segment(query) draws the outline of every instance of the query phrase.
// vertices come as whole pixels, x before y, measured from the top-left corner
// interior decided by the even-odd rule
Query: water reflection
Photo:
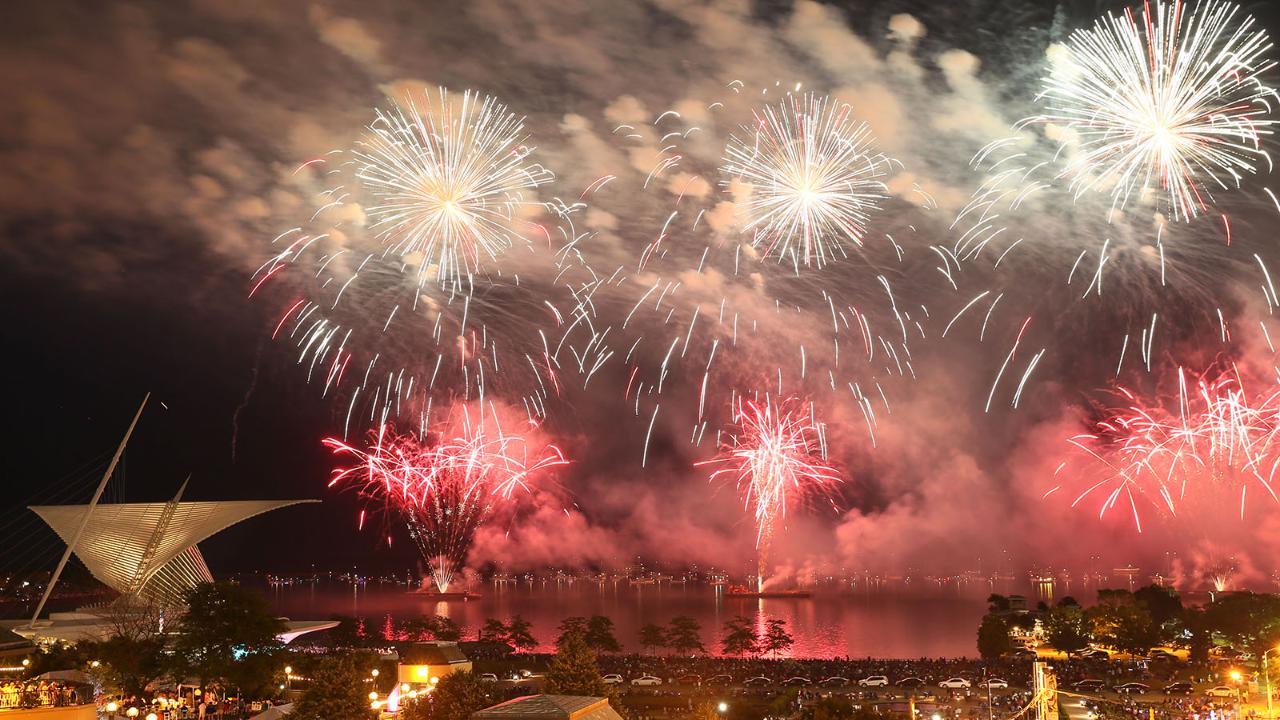
[[[1010,590],[987,584],[937,584],[926,589],[867,585],[852,591],[819,593],[804,599],[730,598],[705,585],[641,585],[581,583],[503,583],[486,586],[480,598],[464,601],[441,601],[409,592],[402,586],[372,583],[356,586],[318,582],[270,590],[277,613],[297,619],[318,619],[343,614],[365,618],[367,629],[394,636],[396,620],[431,614],[447,616],[462,628],[464,638],[473,638],[488,617],[507,618],[519,614],[531,623],[540,651],[552,651],[557,627],[565,617],[604,615],[614,620],[616,637],[627,650],[639,651],[638,632],[647,623],[666,625],[676,616],[692,616],[702,625],[701,639],[710,652],[719,652],[723,624],[737,616],[747,616],[762,634],[770,619],[783,619],[795,641],[787,657],[874,657],[901,658],[974,656],[977,624],[985,610],[987,593]]]

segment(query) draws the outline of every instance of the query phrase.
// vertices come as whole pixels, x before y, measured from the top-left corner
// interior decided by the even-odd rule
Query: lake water
[[[374,630],[389,630],[396,619],[427,614],[446,615],[462,627],[464,639],[473,637],[486,618],[520,615],[531,623],[542,652],[552,650],[557,627],[565,617],[604,615],[614,620],[616,636],[626,649],[639,652],[638,629],[646,623],[667,624],[674,616],[687,615],[699,620],[707,650],[717,651],[724,622],[738,615],[753,617],[762,627],[766,619],[783,618],[795,640],[791,657],[863,657],[904,658],[976,656],[976,632],[991,588],[983,582],[977,586],[935,588],[923,592],[915,590],[881,590],[841,593],[818,593],[807,599],[727,599],[713,587],[700,585],[645,585],[578,583],[562,585],[547,583],[481,587],[477,600],[438,602],[407,591],[403,586],[372,584],[354,589],[349,585],[334,583],[308,583],[267,590],[277,612],[292,619],[324,619],[337,614],[361,617]]]

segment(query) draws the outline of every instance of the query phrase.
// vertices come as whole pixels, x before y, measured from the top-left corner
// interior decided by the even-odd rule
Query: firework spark
[[[763,583],[769,548],[775,533],[785,521],[789,510],[819,495],[828,494],[842,481],[838,473],[826,461],[825,427],[813,419],[813,407],[797,408],[792,401],[758,403],[739,399],[734,408],[735,432],[718,457],[700,464],[721,465],[709,475],[712,481],[733,480],[748,510],[752,513],[757,529],[756,541],[759,583]]]
[[[513,227],[519,207],[529,203],[523,193],[551,180],[551,172],[529,161],[522,120],[493,98],[466,92],[459,97],[441,88],[437,97],[408,98],[385,111],[380,110],[355,155],[362,166],[357,177],[375,200],[366,209],[371,227],[394,253],[415,258],[422,272],[445,284],[473,273],[486,258],[493,259],[513,245],[515,231]]]
[[[1145,3],[1138,17],[1132,9],[1100,19],[1091,29],[1075,32],[1067,43],[1066,61],[1047,78],[1043,96],[1047,105],[1044,115],[1032,120],[1063,126],[1077,147],[1071,149],[1063,177],[1069,177],[1076,197],[1094,188],[1110,192],[1114,206],[1123,207],[1133,196],[1161,192],[1175,218],[1190,219],[1208,208],[1212,189],[1238,186],[1243,174],[1253,174],[1261,162],[1271,163],[1261,139],[1271,134],[1270,103],[1277,93],[1259,79],[1276,64],[1263,55],[1271,47],[1266,33],[1232,3],[1209,0],[1189,9],[1182,1]]]
[[[1127,506],[1138,532],[1142,532],[1142,507],[1149,506],[1170,517],[1200,514],[1225,501],[1244,518],[1249,487],[1258,487],[1268,499],[1279,500],[1273,485],[1280,463],[1280,388],[1258,396],[1247,393],[1237,371],[1207,374],[1189,384],[1186,371],[1179,369],[1177,399],[1147,407],[1131,390],[1119,390],[1128,406],[1105,411],[1105,416],[1093,424],[1092,431],[1069,438],[1074,456],[1059,466],[1056,476],[1061,480],[1046,495],[1052,495],[1068,484],[1082,486],[1070,503],[1074,507],[1096,498],[1100,518],[1118,505]]]
[[[764,246],[765,254],[790,259],[795,268],[823,265],[846,253],[844,244],[862,245],[870,216],[888,192],[883,181],[891,161],[878,152],[867,125],[854,119],[850,106],[810,93],[802,96],[788,95],[783,101],[756,112],[756,123],[744,126],[727,141],[721,174],[732,192],[734,182],[750,185],[745,229],[753,233],[753,246]]]
[[[465,411],[456,426],[431,434],[424,441],[413,435],[399,435],[390,425],[373,432],[368,449],[357,448],[337,438],[324,439],[324,445],[350,462],[334,470],[329,486],[354,487],[368,500],[381,504],[388,514],[400,517],[427,565],[436,588],[443,593],[461,571],[478,528],[488,520],[501,505],[509,504],[518,492],[529,490],[531,479],[568,462],[557,446],[547,445],[533,461],[528,459],[526,437],[502,432],[496,420],[474,422]],[[362,526],[366,511],[361,511]]]

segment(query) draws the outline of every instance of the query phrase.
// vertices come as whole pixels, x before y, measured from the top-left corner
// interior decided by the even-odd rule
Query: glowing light
[[[1099,518],[1121,503],[1126,506],[1138,531],[1142,531],[1141,505],[1151,505],[1170,517],[1183,513],[1193,515],[1222,507],[1237,508],[1243,519],[1250,485],[1261,489],[1264,497],[1280,502],[1273,485],[1280,462],[1280,387],[1257,396],[1247,393],[1235,368],[1224,372],[1211,372],[1189,382],[1185,370],[1177,370],[1177,395],[1148,405],[1132,392],[1122,388],[1117,392],[1127,405],[1103,411],[1103,417],[1092,423],[1091,430],[1068,439],[1073,452],[1055,474],[1081,487],[1070,504],[1074,507],[1096,496]],[[1064,487],[1058,483],[1047,494],[1053,494]]]
[[[512,246],[517,211],[525,202],[524,193],[550,180],[551,174],[539,165],[525,162],[530,150],[524,143],[523,121],[492,97],[465,92],[460,97],[441,88],[437,97],[408,98],[385,111],[380,111],[355,155],[362,164],[358,177],[375,199],[366,209],[371,228],[399,255],[411,256],[422,272],[433,272],[442,284],[458,280],[474,272],[486,258],[496,257]]]
[[[1213,188],[1237,187],[1243,174],[1253,174],[1261,163],[1271,164],[1261,140],[1271,134],[1270,103],[1278,95],[1260,79],[1276,64],[1263,56],[1271,45],[1266,33],[1235,5],[1217,0],[1205,0],[1190,8],[1177,1],[1145,3],[1136,17],[1134,9],[1100,19],[1091,29],[1074,32],[1067,44],[1066,62],[1048,77],[1043,95],[1047,106],[1043,116],[1031,120],[1067,127],[1068,159],[1063,175],[1070,178],[1076,196],[1095,188],[1110,192],[1115,206],[1122,207],[1134,196],[1150,191],[1161,193],[1175,218],[1188,219],[1207,209]]]
[[[764,246],[765,254],[789,259],[798,271],[799,265],[819,267],[846,254],[845,243],[861,246],[871,214],[887,194],[883,181],[890,161],[878,152],[867,125],[854,119],[850,106],[814,94],[788,95],[780,103],[758,111],[755,124],[743,126],[728,142],[721,171],[726,186],[732,193],[739,184],[749,185],[750,194],[744,206],[747,217],[744,229],[753,233],[753,246]]]
[[[824,427],[812,419],[813,408],[795,409],[793,401],[757,403],[740,399],[733,410],[735,427],[729,434],[730,439],[716,458],[699,464],[717,464],[722,466],[711,474],[711,481],[729,479],[735,483],[744,502],[754,518],[757,530],[756,542],[759,577],[763,583],[769,546],[780,524],[784,522],[788,509],[820,493],[829,493],[842,479],[825,461]]]
[[[431,570],[437,589],[444,593],[462,567],[478,527],[490,517],[498,504],[510,502],[517,491],[526,490],[532,477],[568,462],[558,448],[550,444],[533,461],[527,458],[525,437],[502,431],[496,419],[474,421],[464,411],[456,424],[421,441],[414,436],[398,435],[389,425],[373,433],[371,448],[363,451],[332,437],[323,442],[337,454],[352,458],[355,463],[335,470],[330,485],[357,484],[365,496],[383,503],[407,523],[410,535]]]

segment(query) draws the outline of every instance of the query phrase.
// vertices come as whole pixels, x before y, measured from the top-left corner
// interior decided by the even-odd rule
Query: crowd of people
[[[240,720],[253,717],[271,707],[271,701],[249,701],[234,697],[217,697],[216,693],[209,692],[202,695],[189,690],[169,696],[161,694],[149,699],[127,697],[110,701],[116,707],[115,716],[127,717],[128,708],[137,708],[139,718],[154,713],[159,720]],[[104,713],[110,719],[111,713]]]
[[[91,702],[93,698],[93,691],[91,687],[75,683],[52,680],[2,680],[0,684],[0,709],[46,707],[76,705]]]
[[[701,683],[727,674],[735,684],[757,677],[767,678],[775,683],[781,683],[793,677],[801,677],[817,684],[828,678],[845,678],[854,683],[859,679],[875,675],[886,675],[891,683],[909,677],[917,677],[927,682],[934,682],[956,676],[962,676],[977,681],[984,677],[1004,679],[1012,684],[1016,679],[1030,677],[1030,661],[1014,660],[987,661],[968,659],[934,659],[898,660],[870,659],[774,660],[763,658],[694,657],[688,658],[635,655],[607,655],[599,657],[599,666],[602,673],[615,673],[629,679],[648,674],[675,682],[684,676],[697,676]]]

